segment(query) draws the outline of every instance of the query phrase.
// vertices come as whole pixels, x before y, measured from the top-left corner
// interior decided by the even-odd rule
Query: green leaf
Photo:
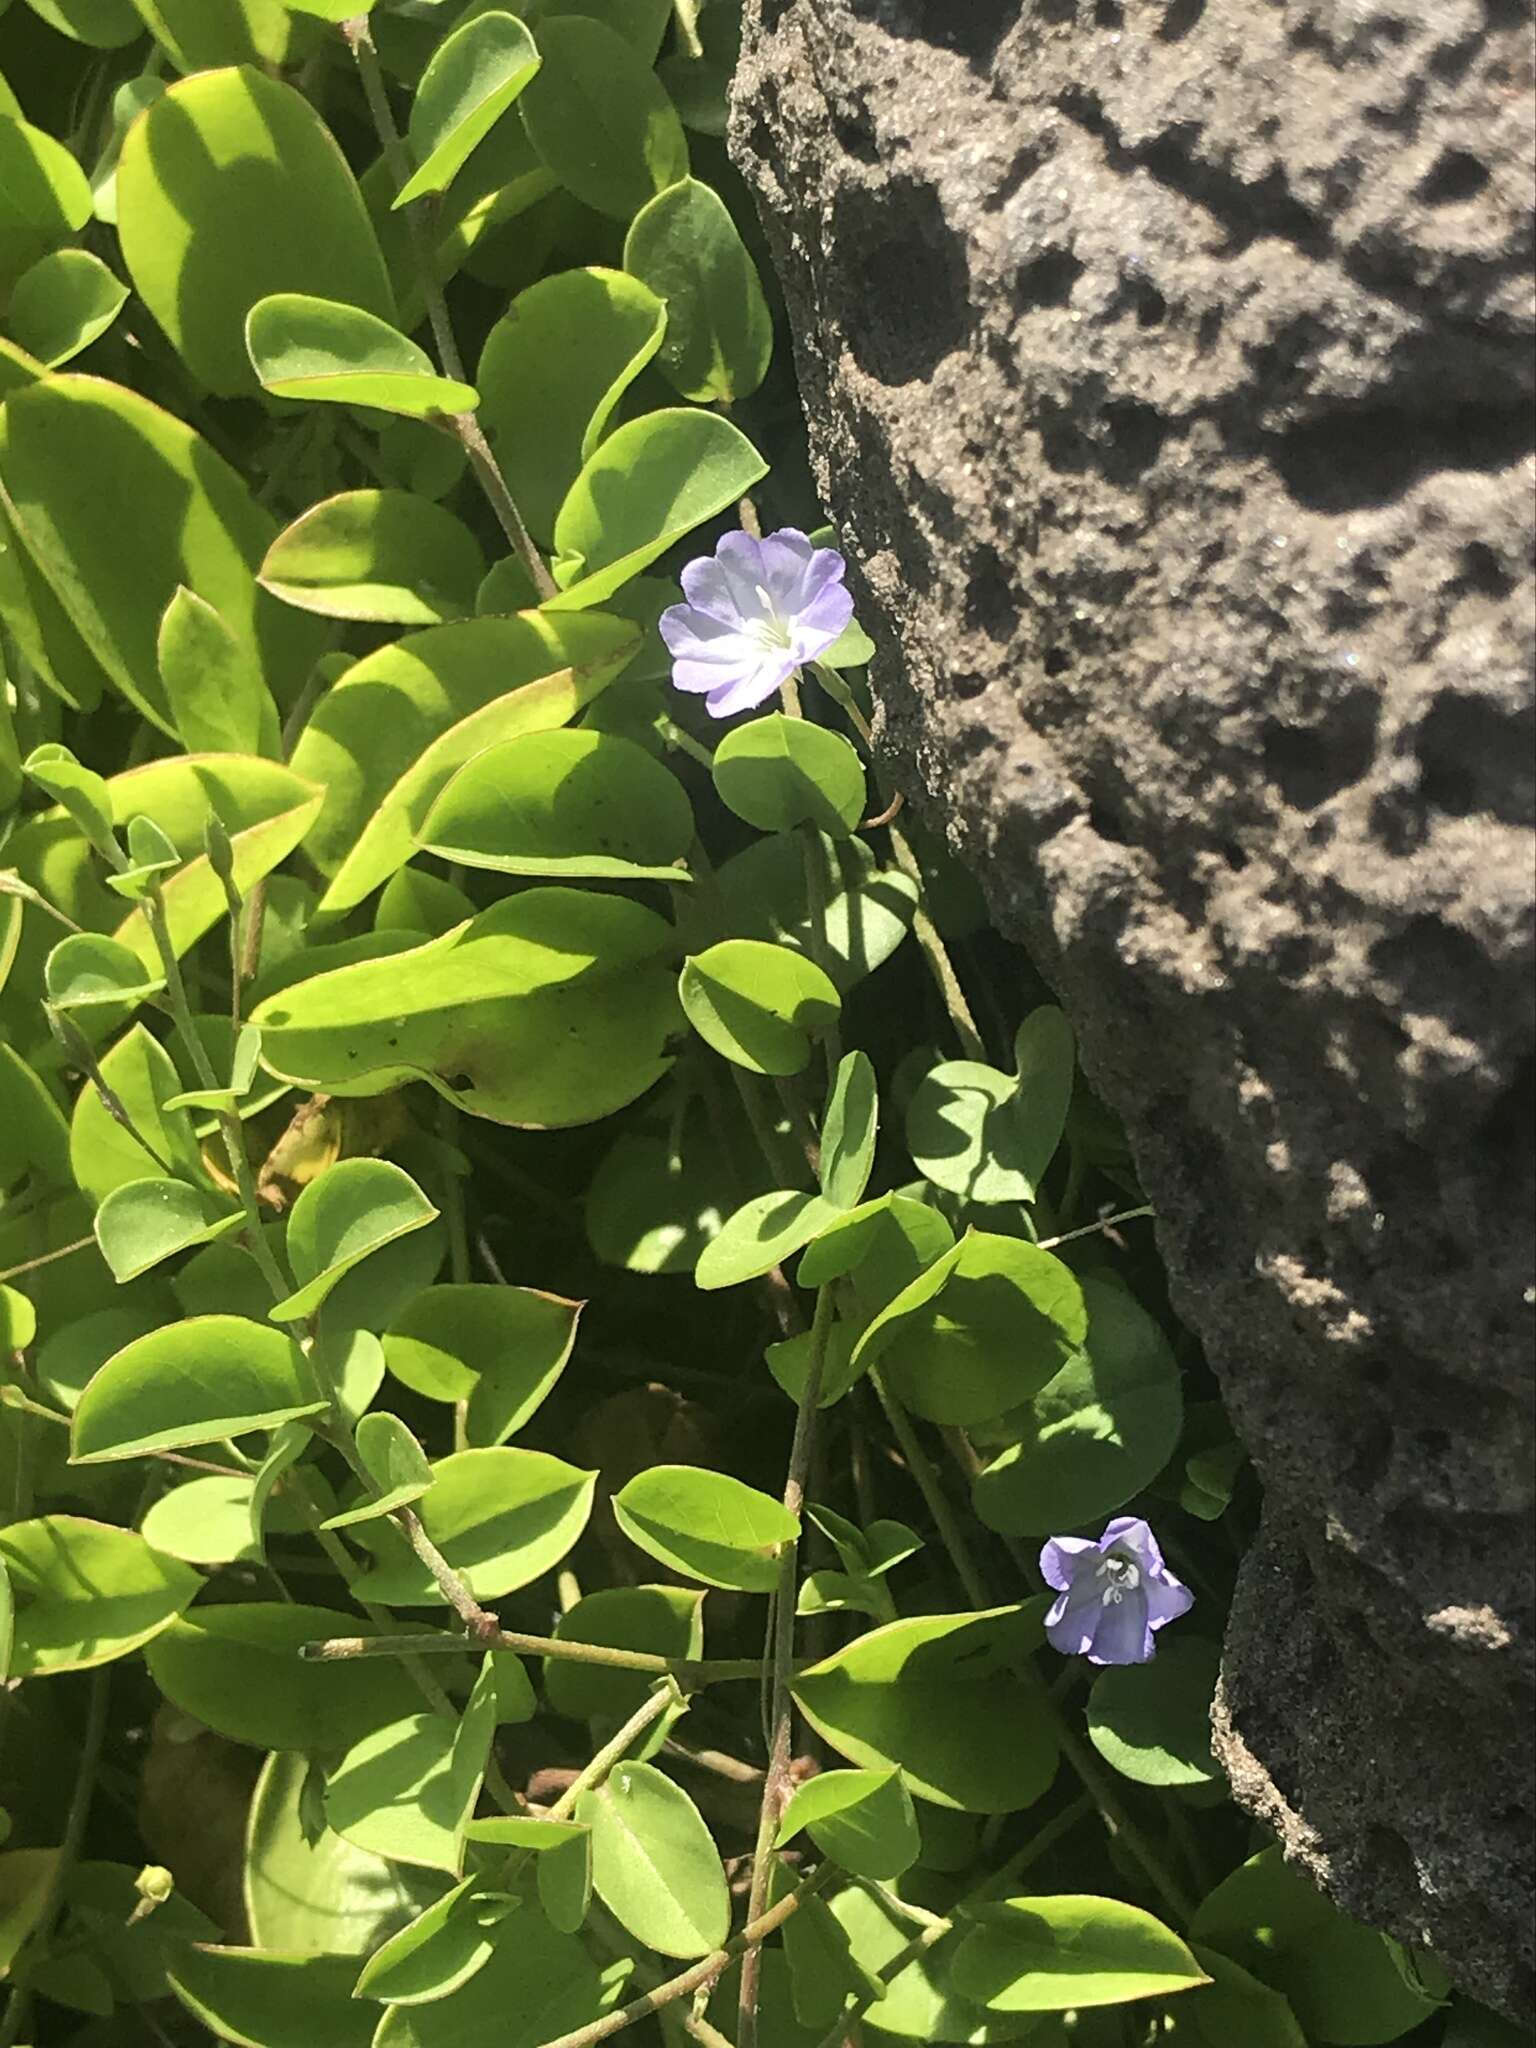
[[[798,951],[822,964],[844,994],[888,959],[908,934],[917,904],[917,885],[897,868],[878,869],[874,853],[861,838],[818,839],[823,876],[830,876],[826,911],[813,913],[808,900],[806,868],[802,847],[789,835],[776,835],[756,842],[721,865],[718,880],[734,932]]]
[[[1232,2043],[1241,2042],[1244,2048],[1307,2048],[1307,2039],[1284,1998],[1217,1951],[1195,1943],[1190,1950],[1211,1981],[1173,2009],[1180,2034],[1186,2032],[1204,2048],[1231,2048]],[[1444,2048],[1453,2048],[1448,2034]],[[1513,2039],[1507,2048],[1520,2048]]]
[[[85,225],[91,214],[90,190],[80,166],[64,145],[45,131],[12,114],[0,110],[0,281],[11,282]]]
[[[39,1076],[23,1062],[13,1047],[0,1041],[0,1126],[7,1131],[7,1156],[0,1174],[0,1183],[9,1188],[23,1175],[30,1175],[44,1187],[64,1187],[71,1183],[68,1125],[54,1097]]]
[[[973,1481],[973,1503],[982,1522],[1008,1536],[1043,1534],[1096,1522],[1119,1507],[1156,1477],[1178,1444],[1183,1416],[1181,1372],[1163,1331],[1118,1279],[1090,1274],[1080,1282],[1088,1324],[1083,1346],[1026,1405],[1005,1417],[1001,1428],[1013,1439]]]
[[[872,1062],[862,1050],[847,1053],[838,1064],[821,1127],[820,1180],[824,1197],[842,1210],[852,1210],[862,1199],[872,1170],[878,1134],[879,1105],[877,1080]]]
[[[1116,2004],[1183,1991],[1207,1982],[1204,1972],[1183,1941],[1149,1913],[1116,1900],[1076,1895],[1014,1898],[981,1908],[980,1921],[959,1944],[952,1967],[954,1984],[964,1995],[988,2010],[1046,2012]]]
[[[158,645],[162,616],[180,586],[188,587],[218,612],[240,646],[251,650],[269,687],[286,703],[318,648],[316,626],[258,589],[254,576],[276,524],[255,502],[244,480],[194,431],[138,394],[106,382],[65,372],[10,394],[0,424],[0,475],[9,511],[33,560],[96,661],[134,706],[165,733],[176,736],[173,711],[159,672]],[[98,481],[108,470],[114,479],[110,493]]]
[[[352,1746],[326,1780],[325,1809],[328,1825],[355,1845],[390,1859],[456,1874],[460,1865],[462,1831],[478,1796],[494,1725],[483,1698],[461,1722],[430,1712],[414,1714],[373,1729]]]
[[[481,1601],[496,1600],[544,1575],[566,1556],[590,1518],[596,1475],[542,1452],[502,1447],[461,1451],[436,1463],[433,1484],[416,1508],[430,1538]],[[358,1580],[359,1596],[387,1605],[432,1605],[442,1600],[434,1580],[390,1524],[364,1524],[358,1533],[382,1548],[381,1561]]]
[[[473,411],[479,400],[473,387],[438,375],[430,357],[387,321],[350,304],[322,297],[285,292],[263,297],[252,306],[245,327],[249,357],[261,387],[274,397],[354,405],[417,417]]]
[[[189,1943],[178,1945],[166,1962],[168,1979],[180,2002],[219,2039],[243,2048],[369,2048],[376,2016],[350,1997],[356,1968],[350,1958],[313,1954],[291,1954]]]
[[[485,562],[478,543],[456,517],[427,499],[407,491],[366,489],[340,493],[312,507],[275,539],[258,572],[262,586],[289,605],[334,618],[419,625],[472,616]]]
[[[358,1977],[353,1995],[390,2004],[427,2003],[451,1995],[489,1960],[494,1948],[484,1899],[477,1892],[476,1878],[463,1879],[369,1957]]]
[[[658,1274],[692,1271],[702,1250],[719,1228],[723,1214],[734,1202],[735,1176],[717,1141],[697,1116],[689,1121],[681,1148],[664,1137],[631,1131],[621,1135],[600,1162],[586,1189],[584,1222],[591,1249],[603,1263],[634,1272]]]
[[[751,395],[765,379],[772,351],[772,323],[758,273],[724,202],[710,186],[685,176],[644,205],[631,223],[624,247],[625,270],[643,280],[667,306],[667,327],[657,366],[683,397],[702,403],[733,403]]]
[[[620,1528],[641,1549],[670,1568],[707,1585],[749,1592],[772,1592],[777,1582],[779,1549],[799,1535],[799,1519],[776,1500],[728,1474],[692,1466],[662,1464],[643,1469],[613,1497],[613,1511]]]
[[[34,12],[54,29],[91,47],[108,49],[120,47],[134,40],[142,32],[142,25],[129,0],[27,0]]]
[[[557,1639],[626,1649],[677,1658],[699,1658],[703,1652],[703,1593],[695,1589],[672,1586],[619,1586],[602,1588],[580,1599],[558,1619],[553,1633]],[[642,1705],[652,1681],[642,1675],[550,1656],[542,1663],[545,1695],[553,1712],[578,1720],[609,1719],[621,1723]]]
[[[836,1207],[821,1196],[798,1191],[778,1190],[754,1197],[727,1217],[716,1236],[702,1250],[695,1269],[695,1285],[706,1292],[737,1285],[769,1272],[810,1241],[838,1215]]]
[[[434,1472],[416,1437],[400,1419],[387,1412],[365,1414],[356,1426],[356,1448],[374,1483],[375,1497],[361,1506],[329,1517],[321,1526],[334,1529],[376,1519],[421,1498],[433,1484]]]
[[[662,1050],[677,1018],[670,968],[671,927],[641,906],[613,897],[559,888],[531,888],[478,915],[469,925],[405,953],[321,974],[258,1005],[252,1019],[263,1032],[263,1062],[271,1072],[312,1089],[348,1095],[377,1094],[419,1078],[471,1113],[507,1123],[547,1128],[594,1121],[643,1094],[671,1064]]]
[[[793,1693],[807,1719],[837,1751],[865,1769],[900,1767],[912,1792],[939,1805],[981,1813],[1010,1812],[1031,1804],[1047,1790],[1056,1771],[1057,1745],[1044,1703],[1025,1660],[1039,1639],[1038,1615],[1013,1606],[972,1614],[909,1618],[872,1630],[797,1676]]]
[[[1035,2018],[986,2013],[957,1993],[953,1983],[952,1962],[962,1934],[947,1935],[896,1972],[877,2001],[869,2007],[865,2023],[880,2036],[917,2043],[920,2048],[937,2048],[937,2044],[965,2044],[965,2048],[997,2048],[1030,2036],[1037,2023]],[[910,1947],[913,1929],[876,1896],[862,1886],[850,1886],[829,1899],[829,1911],[849,1942],[854,1966],[879,1977]],[[933,1813],[925,1808],[923,1816],[925,1828]],[[1049,2048],[1066,2048],[1054,2041]]]
[[[266,1749],[322,1753],[345,1750],[379,1724],[406,1716],[420,1704],[420,1695],[404,1667],[384,1659],[328,1662],[304,1662],[299,1653],[306,1642],[337,1636],[374,1635],[379,1628],[357,1616],[297,1603],[255,1603],[201,1606],[162,1632],[145,1653],[151,1677],[168,1699],[194,1718],[228,1739]]]
[[[75,1104],[69,1142],[71,1172],[84,1193],[98,1203],[116,1187],[161,1171],[161,1159],[192,1180],[200,1176],[199,1152],[189,1115],[166,1107],[180,1090],[180,1077],[166,1052],[142,1025],[134,1025],[100,1061],[100,1073],[135,1129],[161,1155],[158,1160],[108,1114],[94,1085],[84,1086]]]
[[[299,1287],[269,1312],[273,1321],[292,1322],[312,1316],[343,1276],[364,1259],[403,1236],[430,1223],[440,1213],[405,1170],[382,1159],[353,1158],[341,1161],[304,1187],[289,1217],[286,1240],[287,1258]]]
[[[1071,1270],[1052,1254],[1016,1239],[972,1230],[869,1322],[855,1354],[855,1365],[879,1364],[902,1403],[925,1419],[964,1427],[997,1415],[1037,1392],[1084,1339],[1088,1321],[1080,1285]]]
[[[118,1283],[126,1283],[181,1251],[212,1240],[241,1225],[243,1214],[202,1190],[178,1180],[159,1177],[124,1183],[107,1194],[96,1214],[93,1231],[102,1254]]]
[[[540,1406],[569,1360],[581,1304],[535,1290],[467,1282],[429,1287],[407,1302],[384,1335],[384,1353],[389,1371],[404,1384],[431,1401],[479,1403],[481,1424],[502,1426],[502,1436],[513,1434]]]
[[[261,1559],[262,1552],[252,1535],[253,1478],[234,1474],[199,1476],[172,1487],[146,1512],[140,1529],[146,1541],[164,1554],[194,1564],[209,1566]],[[302,1516],[279,1496],[268,1513],[269,1524],[282,1534],[299,1534],[308,1528]]]
[[[30,1300],[16,1289],[6,1285],[0,1287],[0,1354],[13,1354],[29,1349],[35,1337],[37,1324],[35,1307]]]
[[[293,87],[246,66],[203,71],[173,86],[147,108],[126,135],[117,176],[119,227],[124,257],[136,290],[196,377],[218,395],[251,394],[257,383],[246,348],[246,318],[268,295],[318,293],[391,321],[395,307],[379,246],[354,179],[333,138],[305,98]]]
[[[1059,1143],[1072,1093],[1075,1047],[1069,1023],[1054,1005],[1037,1008],[1020,1028],[1016,1043],[1017,1073],[1011,1077],[975,1061],[945,1061],[931,1070],[914,1091],[907,1112],[907,1143],[915,1164],[935,1184],[975,1204],[1031,1203]]]
[[[43,1916],[53,1895],[54,1876],[62,1852],[58,1848],[12,1850],[0,1855],[0,1965],[8,1974],[11,1964]]]
[[[1398,1967],[1388,1938],[1342,1914],[1300,1871],[1287,1867],[1280,1849],[1273,1846],[1248,1860],[1207,1894],[1190,1926],[1192,1938],[1221,1950],[1287,2000],[1307,2037],[1349,2048],[1375,2048],[1408,2034],[1437,2008],[1438,2000],[1413,1987]]]
[[[22,764],[24,773],[57,800],[88,841],[99,850],[110,847],[113,835],[114,813],[107,781],[78,762],[67,747],[53,741],[33,749]]]
[[[729,939],[687,958],[679,979],[679,994],[690,1023],[713,1049],[736,1064],[758,1074],[786,1076],[798,1073],[809,1063],[813,1045],[837,1019],[841,1004],[837,989],[822,970],[805,957],[755,940]]]
[[[523,91],[520,111],[530,141],[549,170],[577,199],[601,213],[626,222],[655,194],[689,173],[688,145],[680,121],[646,60],[619,33],[600,22],[576,16],[539,21],[536,37],[544,65]]]
[[[724,1942],[730,1930],[730,1896],[720,1857],[705,1822],[687,1794],[652,1765],[623,1761],[598,1785],[581,1796],[576,1817],[590,1828],[594,1889],[630,1934],[655,1952],[684,1960],[707,1955]]]
[[[863,815],[867,795],[864,769],[853,747],[840,736],[806,720],[772,712],[728,731],[714,752],[712,773],[719,796],[734,813],[763,831],[788,831],[804,823],[835,837],[851,832]]]
[[[423,75],[412,106],[407,139],[418,168],[393,201],[396,209],[428,193],[443,191],[536,73],[542,59],[525,25],[510,14],[492,10],[464,22],[440,43]]]
[[[591,1831],[586,1825],[538,1818],[498,1817],[483,1821],[471,1821],[465,1829],[466,1839],[530,1851],[536,1855],[535,1875],[540,1905],[551,1925],[561,1932],[575,1934],[585,1923],[593,1888]]]
[[[144,1455],[148,1452],[221,1441],[249,1430],[276,1428],[280,1423],[323,1410],[325,1403],[316,1398],[300,1351],[285,1334],[234,1315],[210,1315],[158,1329],[127,1344],[102,1367],[76,1406],[71,1436],[71,1462],[88,1464]]]
[[[76,1671],[103,1665],[145,1646],[174,1620],[202,1588],[202,1577],[187,1566],[154,1550],[143,1536],[128,1530],[70,1515],[52,1515],[0,1529],[0,1563],[15,1605],[8,1673],[14,1679]]]
[[[451,1998],[418,2005],[391,2005],[378,2027],[372,2048],[540,2048],[561,2035],[592,2023],[622,1997],[628,1964],[616,1966],[601,1977],[581,1942],[557,1931],[536,1911],[525,1905],[495,1942],[493,1957]]]
[[[421,1911],[441,1888],[441,1876],[388,1863],[344,1840],[324,1825],[309,1827],[300,1810],[311,1761],[301,1753],[277,1752],[266,1757],[251,1800],[244,1853],[244,1902],[252,1941],[265,1949],[355,1955],[368,1954]]]
[[[620,399],[661,345],[667,311],[647,286],[619,271],[587,267],[546,276],[519,293],[488,335],[475,378],[482,397],[479,415],[519,509],[534,536],[545,543],[553,537],[558,510],[584,464],[608,432]]]
[[[440,794],[420,830],[425,849],[459,865],[525,875],[622,880],[689,881],[681,862],[695,834],[691,807],[678,779],[635,742],[606,733],[567,728],[523,736],[486,749],[461,768]]]
[[[356,662],[325,696],[294,749],[295,772],[325,786],[325,804],[306,845],[309,856],[332,881],[319,906],[327,914],[352,908],[413,855],[420,824],[454,771],[483,748],[522,733],[564,725],[619,673],[637,645],[633,626],[600,613],[556,618],[530,614],[447,625],[411,635]]]
[[[695,528],[744,496],[768,470],[763,458],[737,429],[716,414],[685,408],[654,411],[620,426],[591,453],[562,503],[554,526],[556,597],[545,602],[551,610],[581,610],[600,604]]]
[[[1122,1775],[1138,1783],[1160,1786],[1209,1784],[1221,1776],[1211,1754],[1210,1710],[1219,1668],[1219,1657],[1214,1645],[1188,1638],[1162,1643],[1155,1659],[1147,1665],[1103,1670],[1096,1676],[1087,1707],[1087,1730],[1095,1748]]]
[[[14,339],[47,367],[54,368],[81,352],[111,326],[128,295],[128,289],[98,257],[82,249],[61,249],[41,258],[17,280],[10,299],[8,325]]]
[[[884,1770],[826,1770],[799,1786],[784,1809],[776,1839],[777,1846],[783,1847],[807,1829],[825,1856],[852,1873],[883,1881],[901,1876],[918,1858],[921,1844],[911,1799],[898,1769]]]
[[[165,988],[164,976],[149,976],[135,953],[112,939],[91,932],[69,935],[51,949],[45,967],[45,999],[57,1010],[71,1010],[126,1002],[136,1003]]]

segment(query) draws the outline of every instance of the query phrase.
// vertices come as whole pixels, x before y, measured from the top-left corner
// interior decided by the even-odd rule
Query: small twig
[[[793,1675],[798,1543],[792,1536],[780,1546],[777,1581],[772,1600],[768,1649],[772,1672],[769,1705],[770,1742],[753,1859],[747,1914],[748,1922],[756,1921],[764,1911],[773,1863],[773,1852],[791,1766],[793,1707],[791,1684]],[[834,1296],[829,1286],[818,1291],[812,1327],[805,1384],[800,1397],[783,1498],[784,1508],[798,1519],[801,1515],[816,1428],[826,1353],[834,1315]],[[744,1957],[741,1974],[738,2031],[739,2048],[757,2048],[757,2010],[760,1981],[760,1950],[754,1948]]]
[[[95,1245],[94,1235],[88,1235],[67,1245],[46,1253],[40,1254],[8,1269],[0,1270],[0,1284],[8,1282]]]
[[[673,1679],[658,1686],[613,1737],[594,1756],[550,1809],[546,1818],[557,1821],[568,1819],[574,1812],[583,1794],[601,1784],[626,1756],[633,1745],[658,1718],[683,1701],[683,1691]]]
[[[1145,1204],[1102,1217],[1092,1223],[1039,1241],[1039,1248],[1049,1250],[1076,1240],[1111,1231],[1120,1224],[1153,1216],[1155,1212],[1152,1205]]]
[[[762,1659],[685,1659],[566,1639],[525,1634],[500,1628],[476,1641],[480,1647],[585,1664],[656,1677],[671,1677],[688,1693],[717,1682],[758,1679],[764,1669]],[[335,1637],[310,1641],[302,1646],[300,1654],[308,1662],[338,1662],[366,1658],[462,1653],[467,1645],[462,1637],[439,1632],[388,1635],[376,1637]]]
[[[918,887],[919,899],[913,916],[913,930],[966,1059],[986,1062],[986,1047],[947,948],[927,908],[927,890],[922,868],[906,836],[894,822],[889,823],[889,841],[897,864]]]
[[[803,1902],[831,1880],[831,1866],[823,1866],[773,1907],[748,1924],[733,1939],[680,1974],[619,2009],[559,2038],[541,2044],[541,2048],[593,2048],[720,1976],[737,1956],[747,1956],[796,1913]]]

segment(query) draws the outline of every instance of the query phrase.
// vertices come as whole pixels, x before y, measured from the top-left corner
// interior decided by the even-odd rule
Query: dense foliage
[[[1076,1074],[1071,1030],[1026,962],[987,931],[971,886],[877,781],[860,633],[800,461],[789,357],[722,142],[734,27],[729,0],[378,1],[62,0],[0,0],[0,1631],[3,1653],[0,2044],[252,2043],[254,2048],[565,2048],[595,2042],[1109,2044],[1495,2042],[1497,2024],[1446,2005],[1434,1965],[1337,1914],[1224,1799],[1207,1734],[1223,1613],[1257,1496],[1199,1357],[1168,1318],[1142,1197],[1116,1125]]]

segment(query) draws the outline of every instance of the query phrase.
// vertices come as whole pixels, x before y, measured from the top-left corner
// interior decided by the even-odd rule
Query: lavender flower
[[[756,707],[772,697],[803,664],[826,651],[840,636],[852,617],[852,597],[843,584],[845,560],[834,548],[815,548],[803,532],[785,527],[760,540],[741,530],[723,536],[712,558],[698,558],[685,567],[680,578],[687,602],[665,610],[658,621],[661,636],[673,658],[673,683],[681,690],[705,695],[707,712],[720,719]]]
[[[1120,1517],[1110,1521],[1099,1539],[1064,1537],[1048,1540],[1039,1556],[1042,1575],[1058,1595],[1044,1621],[1050,1645],[1065,1655],[1083,1655],[1096,1666],[1147,1663],[1155,1652],[1155,1631],[1187,1612],[1194,1602],[1191,1592],[1167,1570],[1158,1543],[1145,1519]]]

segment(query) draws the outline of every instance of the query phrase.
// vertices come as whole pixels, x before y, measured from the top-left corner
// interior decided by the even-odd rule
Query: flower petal
[[[768,613],[749,574],[735,560],[703,557],[687,564],[681,573],[682,588],[690,604],[698,610],[732,626],[767,618]]]
[[[696,660],[739,661],[757,660],[762,652],[760,642],[743,632],[734,622],[725,622],[687,605],[668,607],[660,616],[658,626],[661,638],[672,656]]]
[[[1068,1592],[1073,1586],[1077,1560],[1087,1553],[1098,1556],[1098,1545],[1090,1539],[1074,1537],[1051,1538],[1040,1551],[1039,1568],[1048,1586],[1062,1593]]]
[[[725,718],[759,706],[778,692],[796,667],[792,656],[774,651],[760,655],[755,669],[720,685],[706,699],[705,709],[714,718]]]
[[[826,586],[796,617],[792,626],[792,639],[800,660],[813,659],[833,645],[847,627],[853,615],[853,595],[840,583],[833,583]]]
[[[1194,1597],[1189,1588],[1171,1574],[1164,1571],[1148,1578],[1146,1585],[1149,1627],[1155,1630],[1187,1613],[1194,1603]]]
[[[1100,1665],[1124,1665],[1144,1663],[1154,1654],[1155,1645],[1149,1619],[1146,1594],[1139,1588],[1122,1590],[1121,1599],[1103,1606],[1088,1656],[1090,1662]]]
[[[780,528],[760,542],[761,581],[782,616],[791,617],[800,610],[804,598],[806,577],[816,553],[807,535],[796,528]]]

